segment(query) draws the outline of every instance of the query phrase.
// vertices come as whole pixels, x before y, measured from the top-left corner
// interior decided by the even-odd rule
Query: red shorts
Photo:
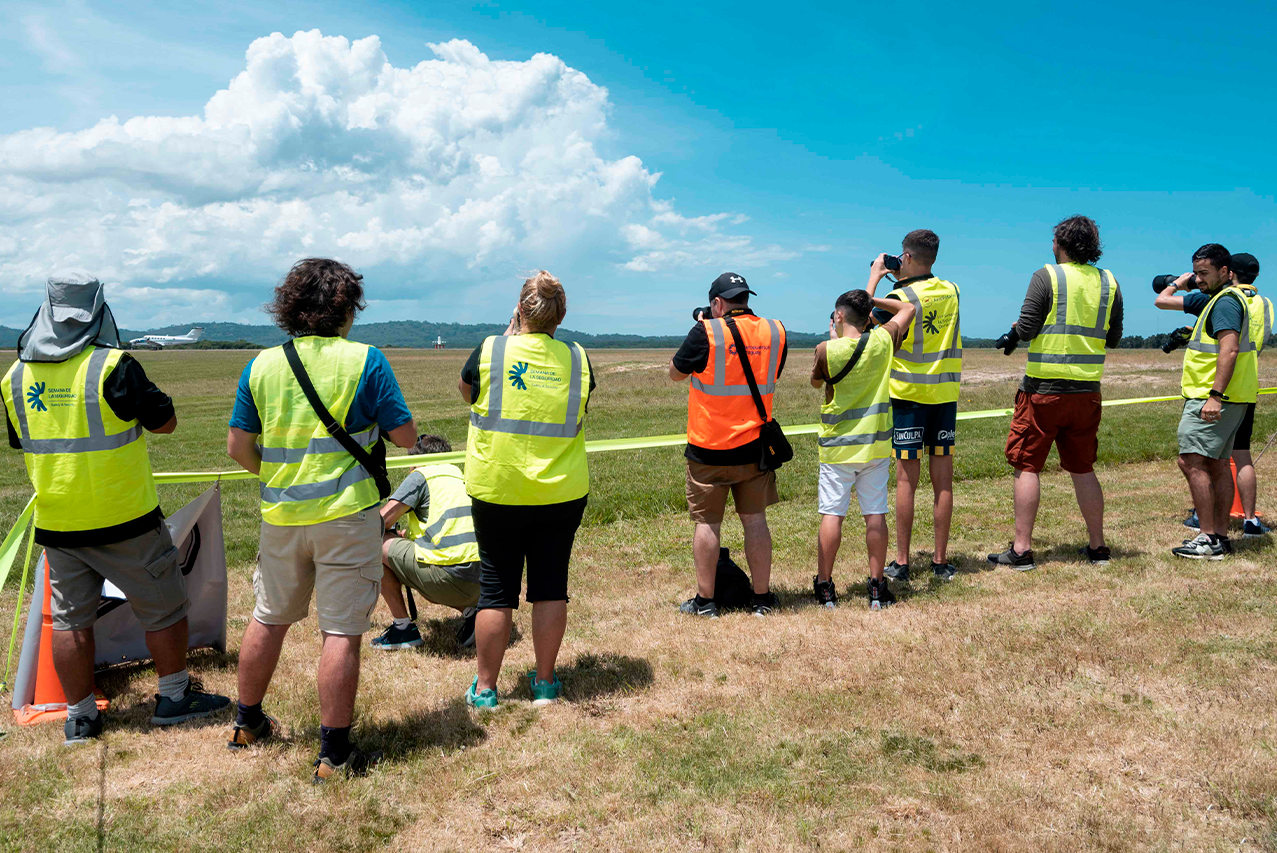
[[[1072,474],[1084,474],[1093,471],[1098,449],[1098,432],[1102,410],[1100,393],[1045,394],[1028,394],[1018,391],[1005,453],[1008,463],[1017,470],[1037,473],[1043,469],[1053,442],[1058,448],[1061,467]]]

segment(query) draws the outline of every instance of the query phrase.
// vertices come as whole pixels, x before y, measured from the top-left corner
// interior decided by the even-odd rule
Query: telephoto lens
[[[1156,275],[1152,280],[1152,288],[1155,293],[1160,294],[1168,287],[1174,285],[1179,276],[1174,274]]]

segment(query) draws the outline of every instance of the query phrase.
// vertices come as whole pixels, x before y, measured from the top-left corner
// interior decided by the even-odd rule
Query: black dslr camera
[[[899,256],[894,256],[887,254],[884,260],[884,264],[887,269],[888,270],[893,272],[901,270],[901,260]],[[871,267],[875,263],[871,260]]]
[[[1191,339],[1193,332],[1192,327],[1185,326],[1175,330],[1169,334],[1167,342],[1160,348],[1163,352],[1168,354],[1186,345]]]
[[[694,308],[692,314],[693,320],[699,322],[703,319],[708,319],[712,318],[712,308],[709,306]]]
[[[1152,280],[1152,287],[1154,292],[1159,295],[1168,287],[1174,285],[1179,276],[1174,274],[1156,275]],[[1196,276],[1188,281],[1189,289],[1193,289],[1197,287]]]

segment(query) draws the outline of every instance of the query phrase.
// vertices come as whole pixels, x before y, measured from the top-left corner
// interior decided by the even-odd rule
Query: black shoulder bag
[[[768,416],[750,362],[745,344],[733,318],[729,317],[723,318],[733,337],[752,396],[762,422],[760,433],[762,448],[759,468],[764,471],[777,470],[793,458],[793,450],[779,423]],[[772,341],[773,345],[779,345],[779,341]]]
[[[375,479],[381,501],[387,499],[393,491],[384,466],[385,452],[384,445],[380,439],[371,454],[359,445],[333,417],[320,399],[312,382],[296,351],[294,341],[290,340],[282,346],[287,361],[307,400],[327,431]]]
[[[869,336],[869,331],[862,333],[854,350],[846,365],[841,369],[837,375],[827,380],[829,385],[836,385],[846,377],[856,365],[866,347]],[[826,350],[827,354],[827,362],[828,360],[828,350]]]

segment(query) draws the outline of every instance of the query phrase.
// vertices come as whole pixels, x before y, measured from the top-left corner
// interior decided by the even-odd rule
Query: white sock
[[[1258,523],[1258,521],[1257,517],[1253,517],[1251,518],[1246,518],[1245,521],[1248,522]]]
[[[405,629],[413,623],[410,618],[406,617],[404,618],[393,618],[393,626],[397,629]]]
[[[159,694],[175,702],[180,701],[186,693],[190,680],[188,670],[184,669],[176,673],[159,677]]]
[[[68,718],[73,719],[82,719],[80,718],[94,719],[100,714],[96,704],[96,696],[91,692],[88,696],[73,704],[68,704],[67,708]]]

